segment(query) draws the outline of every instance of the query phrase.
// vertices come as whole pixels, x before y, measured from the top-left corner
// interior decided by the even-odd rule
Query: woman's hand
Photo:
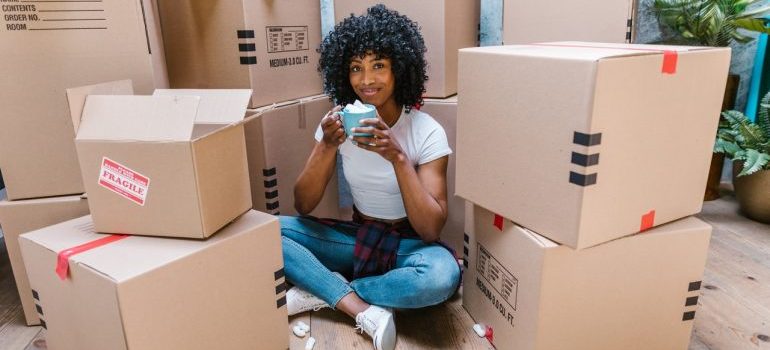
[[[322,143],[330,147],[334,147],[335,148],[345,142],[346,138],[344,129],[338,113],[342,108],[342,106],[336,106],[323,117],[321,121],[321,126],[323,133]]]
[[[392,163],[405,160],[404,152],[398,142],[392,137],[390,129],[382,119],[378,118],[371,118],[367,119],[363,119],[359,122],[365,127],[360,127],[352,128],[352,133],[364,133],[374,135],[371,137],[366,137],[358,136],[353,138],[358,147],[377,153],[384,158]]]

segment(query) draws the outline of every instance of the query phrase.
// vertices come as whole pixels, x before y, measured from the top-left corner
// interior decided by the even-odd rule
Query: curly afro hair
[[[349,82],[349,65],[353,57],[363,57],[368,53],[373,53],[379,58],[388,58],[392,60],[392,70],[395,77],[394,99],[397,103],[406,107],[408,112],[412,106],[419,106],[423,104],[422,96],[425,91],[424,85],[428,78],[426,74],[427,64],[424,58],[426,48],[418,25],[407,17],[380,4],[367,9],[367,14],[360,16],[351,15],[335,26],[334,30],[328,34],[321,44],[319,51],[320,57],[318,70],[323,76],[324,92],[337,104],[353,103],[358,97]]]

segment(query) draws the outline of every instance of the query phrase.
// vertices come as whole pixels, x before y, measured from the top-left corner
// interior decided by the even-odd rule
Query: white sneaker
[[[287,307],[288,315],[290,316],[309,311],[318,311],[324,308],[330,308],[329,304],[309,292],[296,286],[294,286],[286,292]],[[349,283],[339,272],[333,272],[337,277],[346,283]]]
[[[373,305],[372,305],[364,311],[356,315],[355,319],[357,324],[356,329],[366,332],[373,340],[375,350],[391,350],[395,349],[396,339],[396,329],[392,311]]]
[[[290,316],[308,311],[317,311],[321,309],[330,307],[327,303],[314,295],[296,286],[294,286],[286,292],[287,307],[288,315]]]

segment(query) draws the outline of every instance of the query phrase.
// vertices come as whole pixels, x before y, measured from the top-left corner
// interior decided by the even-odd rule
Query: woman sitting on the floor
[[[337,151],[341,156],[344,174],[350,185],[355,207],[353,221],[282,216],[281,221],[286,278],[295,285],[287,294],[289,315],[331,306],[353,317],[360,328],[372,337],[376,349],[393,349],[397,339],[391,308],[420,308],[444,302],[457,290],[460,278],[460,269],[451,251],[437,241],[447,217],[446,172],[450,149],[443,129],[433,118],[417,109],[421,104],[426,78],[425,46],[416,23],[381,5],[370,8],[364,16],[350,16],[337,25],[321,44],[319,69],[324,77],[324,90],[338,106],[328,112],[321,122],[316,133],[317,143],[295,185],[295,207],[302,215],[311,212],[319,202],[336,167]],[[353,132],[372,134],[373,137],[347,137],[338,113],[342,105],[351,104],[358,100],[375,106],[379,118],[366,119]]]

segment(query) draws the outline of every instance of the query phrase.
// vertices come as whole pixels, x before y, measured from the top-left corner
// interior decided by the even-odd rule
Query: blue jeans
[[[355,232],[342,232],[311,220],[300,217],[280,216],[285,273],[288,281],[320,298],[333,307],[348,293],[354,292],[367,303],[384,307],[401,308],[419,308],[441,303],[451,297],[456,290],[460,280],[460,269],[455,259],[447,249],[435,243],[427,244],[418,239],[402,239],[397,254],[396,265],[393,269],[382,275],[365,277],[346,283],[332,273],[338,272],[347,277],[352,276],[355,239]]]

